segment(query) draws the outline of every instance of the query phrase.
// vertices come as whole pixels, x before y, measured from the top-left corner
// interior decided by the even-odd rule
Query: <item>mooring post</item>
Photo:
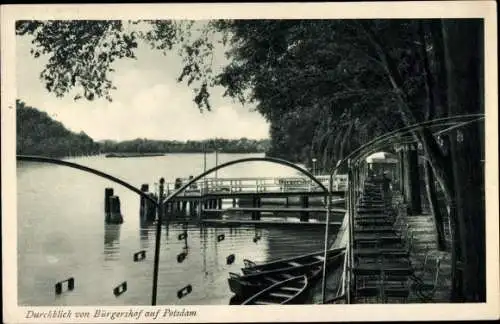
[[[111,198],[114,194],[114,189],[112,188],[105,188],[104,201],[105,223],[109,222],[110,214],[110,196]]]
[[[121,207],[120,200],[118,196],[112,196],[109,198],[110,204],[110,210],[109,223],[118,224],[124,223],[123,222],[123,218],[121,214]]]
[[[140,196],[140,217],[141,219],[145,219],[147,218],[145,205],[147,204],[146,199],[142,196]],[[140,192],[147,193],[149,190],[149,185],[147,184],[142,184],[140,190],[142,191]]]
[[[192,216],[193,214],[194,209],[194,205],[193,201],[189,201],[188,203],[189,211],[189,215]]]
[[[256,197],[257,203],[257,208],[260,208],[262,204],[261,199],[260,197]],[[256,211],[256,220],[260,220],[261,216],[261,212],[260,211]]]
[[[309,197],[307,196],[301,196],[301,207],[304,208],[308,208],[309,206]],[[302,211],[301,214],[300,221],[304,222],[308,222],[309,220],[309,212],[307,211]]]
[[[146,220],[149,222],[151,222],[155,219],[157,206],[156,205],[156,204],[149,200],[146,200],[144,206],[145,212],[144,210]],[[156,199],[157,198],[155,194],[153,193],[148,193],[148,196],[152,198],[152,199]]]
[[[252,208],[256,208],[257,203],[256,201],[256,197],[254,196],[253,195],[251,199],[252,201]],[[256,213],[257,212],[253,211],[251,213],[251,219],[254,220],[256,219]]]

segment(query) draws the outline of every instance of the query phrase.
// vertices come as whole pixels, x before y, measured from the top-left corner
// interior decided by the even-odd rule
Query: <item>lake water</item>
[[[155,226],[141,226],[139,219],[139,196],[123,187],[96,176],[66,167],[39,163],[19,162],[17,171],[18,269],[18,305],[150,305],[151,301],[155,230]],[[157,305],[227,305],[232,295],[227,284],[228,272],[239,272],[244,258],[262,262],[322,249],[324,229],[317,227],[277,227],[257,229],[251,226],[230,227],[200,227],[195,224],[187,225],[188,237],[187,241],[188,255],[182,263],[177,263],[177,255],[184,250],[186,242],[178,239],[178,234],[185,232],[182,223],[170,223],[163,226],[161,246]],[[110,159],[100,156],[67,159],[106,172],[139,187],[144,183],[149,183],[151,190],[161,176],[171,183],[178,177],[197,175],[203,171],[203,154],[171,154],[159,157]],[[252,162],[226,168],[218,172],[218,177],[261,177],[298,175],[296,170],[267,162]],[[105,225],[103,208],[105,187],[113,187],[116,195],[120,196],[124,223],[120,225]],[[75,289],[57,296],[54,291],[55,282],[75,277]],[[219,163],[251,156],[264,156],[261,154],[219,154]],[[117,297],[113,293],[113,288],[127,281],[127,292]],[[190,294],[180,299],[176,292],[189,284],[193,288]],[[146,259],[135,263],[132,255],[141,250],[146,250]],[[207,169],[215,165],[215,155],[207,155]],[[235,263],[227,266],[226,257],[235,254]],[[217,242],[218,234],[225,234],[225,240]],[[256,242],[252,241],[257,232],[262,238]]]

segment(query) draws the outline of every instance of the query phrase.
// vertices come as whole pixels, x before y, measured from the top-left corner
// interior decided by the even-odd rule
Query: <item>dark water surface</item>
[[[98,177],[65,167],[35,163],[18,163],[17,179],[18,233],[18,299],[20,305],[149,305],[151,300],[155,229],[153,225],[142,226],[139,221],[139,196],[125,188]],[[221,227],[200,227],[195,224],[172,223],[163,226],[161,248],[158,294],[158,304],[227,305],[232,295],[227,284],[228,272],[239,272],[245,258],[261,262],[322,249],[324,229],[315,226],[283,228],[279,227],[257,229],[251,226],[243,226],[235,228]],[[173,154],[160,157],[113,159],[98,157],[75,158],[70,160],[110,173],[139,187],[143,183],[149,183],[151,189],[161,176],[173,182],[175,178],[198,174],[203,171],[203,154]],[[218,177],[260,177],[297,175],[295,170],[263,162],[255,162],[243,165],[237,165],[218,172]],[[116,195],[120,196],[125,223],[119,225],[105,225],[103,207],[105,187],[113,187]],[[56,297],[53,284],[70,277],[75,277],[75,290]],[[219,163],[250,156],[262,156],[245,154],[219,154]],[[127,280],[128,291],[118,297],[113,296],[113,288]],[[177,298],[177,291],[189,284],[193,286],[192,293],[181,299]],[[146,260],[134,263],[133,254],[141,250],[146,250]],[[188,255],[182,263],[177,263],[177,255],[187,248]],[[227,266],[226,259],[229,254],[235,254],[235,262]],[[215,164],[215,156],[209,154],[207,162],[209,168]],[[188,234],[187,240],[179,240],[178,236],[186,229]],[[224,233],[225,239],[218,243],[216,237]],[[256,234],[262,238],[256,242],[252,239]]]

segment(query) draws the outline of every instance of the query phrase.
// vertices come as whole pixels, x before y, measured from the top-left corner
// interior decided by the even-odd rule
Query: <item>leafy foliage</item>
[[[17,123],[16,127],[17,131],[17,154],[38,155],[57,157],[84,155],[94,154],[99,152],[99,144],[94,142],[90,137],[83,132],[78,134],[70,131],[65,128],[62,123],[53,120],[48,114],[26,105],[23,101],[17,100],[16,105]]]
[[[65,21],[57,20],[53,21],[16,21],[16,35],[29,35],[33,36],[31,53],[36,59],[44,55],[48,55],[48,61],[40,76],[48,91],[53,92],[56,96],[61,97],[76,89],[75,100],[83,98],[91,101],[100,96],[112,101],[110,91],[115,88],[110,80],[110,73],[114,72],[112,65],[114,61],[125,58],[136,59],[134,52],[138,45],[138,38],[144,38],[148,39],[167,34],[173,38],[176,32],[174,24],[169,22],[155,23],[156,29],[149,33],[138,32],[133,30],[130,26],[139,24],[131,21],[126,27],[122,21],[71,20]],[[164,42],[160,48],[171,47],[170,43]]]
[[[225,153],[254,153],[265,152],[269,144],[267,140],[258,140],[243,138],[235,140],[221,139],[218,138],[209,140],[197,141],[190,140],[186,141],[153,140],[145,139],[137,139],[119,142],[107,140],[100,143],[102,152],[125,153],[191,153],[212,152],[216,150]]]

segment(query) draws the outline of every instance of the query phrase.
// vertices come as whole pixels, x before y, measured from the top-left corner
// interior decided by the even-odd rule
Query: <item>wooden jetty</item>
[[[200,223],[207,225],[241,226],[242,225],[256,225],[265,227],[266,226],[310,226],[325,227],[326,222],[322,221],[314,221],[302,222],[298,221],[276,220],[252,220],[230,219],[203,219]],[[341,222],[337,221],[330,221],[330,226],[340,227]]]
[[[180,193],[165,206],[165,215],[172,218],[176,215],[188,215],[202,220],[210,217],[213,221],[215,216],[219,216],[237,213],[250,214],[250,221],[258,221],[267,214],[274,215],[299,213],[301,222],[308,222],[311,214],[326,213],[325,203],[327,196],[326,192],[316,183],[305,177],[291,177],[253,178],[205,178],[191,184],[187,189]],[[345,210],[342,206],[345,201],[344,197],[347,184],[345,175],[335,177],[332,186],[335,189],[333,193],[336,198],[332,199],[331,213],[344,214]],[[191,178],[177,178],[174,183],[166,183],[165,188],[168,195],[177,190],[184,184],[188,182]],[[151,219],[154,208],[141,198],[141,219]],[[318,176],[317,178],[323,186],[329,187],[330,176]],[[141,190],[149,194],[149,184],[143,184]],[[238,220],[241,224],[244,220]]]

